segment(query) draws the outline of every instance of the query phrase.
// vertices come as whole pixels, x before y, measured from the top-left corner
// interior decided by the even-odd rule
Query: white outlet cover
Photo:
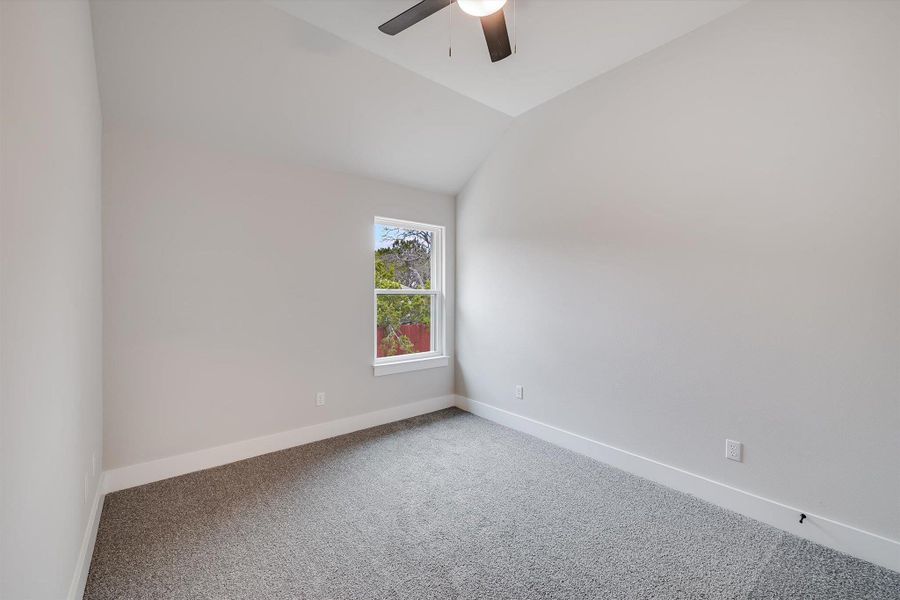
[[[520,400],[523,399],[524,395],[524,390],[522,385],[516,385],[515,388],[515,398]]]
[[[316,395],[316,404],[317,406],[321,406],[325,405],[326,401],[326,394],[323,392],[318,392]]]
[[[725,456],[727,459],[739,462],[742,462],[742,443],[738,441],[726,439],[726,447]]]

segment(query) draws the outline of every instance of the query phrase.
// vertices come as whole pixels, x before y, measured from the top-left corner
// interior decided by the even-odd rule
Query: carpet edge
[[[694,496],[713,504],[770,525],[785,532],[900,573],[900,542],[823,516],[814,514],[782,503],[604,443],[480,401],[456,395],[456,407],[483,418],[530,435],[663,485]],[[802,511],[809,516],[801,526],[797,518]]]
[[[231,463],[253,457],[385,424],[402,420],[455,406],[456,398],[453,394],[436,397],[276,433],[117,468],[105,471],[103,479],[103,493],[109,493]]]

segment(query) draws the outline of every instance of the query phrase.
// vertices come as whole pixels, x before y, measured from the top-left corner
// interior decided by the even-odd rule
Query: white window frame
[[[446,333],[445,266],[445,227],[441,226],[391,218],[375,217],[373,226],[381,225],[391,227],[432,232],[431,286],[430,290],[406,289],[373,289],[373,325],[372,330],[374,375],[378,376],[423,369],[448,366],[449,360],[445,348]],[[431,352],[386,357],[378,357],[378,334],[377,301],[379,295],[425,295],[431,297]]]

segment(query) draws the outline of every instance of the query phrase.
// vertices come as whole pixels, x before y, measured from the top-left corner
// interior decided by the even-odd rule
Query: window
[[[444,350],[443,238],[444,227],[376,217],[374,227],[374,364],[375,376],[419,369],[445,366],[449,363]]]

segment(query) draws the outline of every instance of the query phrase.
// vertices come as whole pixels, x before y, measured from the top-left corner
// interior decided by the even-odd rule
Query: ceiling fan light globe
[[[455,0],[462,11],[470,15],[477,17],[484,17],[495,13],[503,8],[507,0]]]

